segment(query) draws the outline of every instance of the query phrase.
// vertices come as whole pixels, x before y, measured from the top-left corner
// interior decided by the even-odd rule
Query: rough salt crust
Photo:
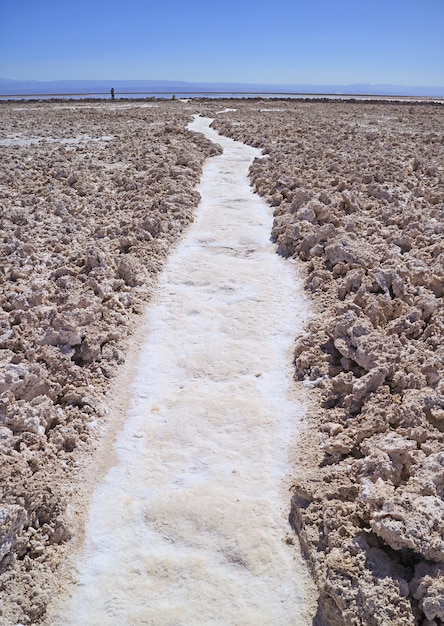
[[[70,546],[69,506],[82,486],[76,484],[107,422],[106,393],[125,358],[125,348],[169,249],[190,220],[199,199],[195,191],[205,157],[218,151],[211,143],[184,130],[193,112],[216,117],[215,127],[225,134],[260,148],[269,156],[251,166],[251,179],[259,193],[275,207],[273,235],[282,254],[303,260],[307,286],[317,313],[298,342],[295,357],[295,377],[312,388],[311,425],[294,451],[295,463],[306,471],[294,481],[291,517],[320,590],[318,624],[430,626],[444,620],[444,548],[443,544],[444,408],[441,376],[443,357],[443,267],[442,216],[444,202],[443,109],[441,105],[350,102],[239,102],[165,102],[154,108],[99,104],[1,103],[2,121],[0,140],[48,138],[52,141],[1,146],[0,205],[2,209],[0,343],[0,436],[2,496],[0,538],[1,625],[41,623]]]
[[[170,248],[190,221],[200,196],[195,190],[204,159],[220,150],[202,136],[185,130],[191,113],[168,102],[158,107],[111,107],[106,103],[76,106],[45,103],[17,108],[13,103],[2,103],[0,200],[1,204],[0,273],[0,443],[1,461],[0,554],[1,624],[38,624],[56,584],[63,551],[72,533],[65,510],[77,491],[82,468],[107,422],[107,406],[104,395],[125,358],[126,344],[151,292],[153,282]]]
[[[292,518],[320,589],[318,624],[353,625],[387,625],[440,624],[444,617],[444,462],[443,313],[444,109],[442,105],[335,102],[315,103],[287,102],[283,111],[264,111],[261,104],[239,103],[236,112],[225,113],[213,123],[220,132],[263,149],[270,157],[256,162],[249,173],[256,188],[275,208],[273,234],[281,254],[304,260],[307,286],[320,313],[309,322],[295,352],[295,377],[318,391],[312,407],[312,425],[295,455],[307,471],[294,482]]]
[[[308,306],[293,264],[275,254],[275,246],[268,240],[273,218],[271,208],[252,190],[248,180],[248,168],[260,151],[220,135],[208,127],[212,119],[198,118],[188,127],[221,145],[224,153],[206,161],[198,190],[202,197],[195,218],[166,263],[146,314],[144,340],[129,387],[124,427],[119,430],[113,447],[117,458],[93,492],[85,526],[85,539],[80,553],[75,560],[75,579],[58,611],[50,607],[52,626],[172,624],[215,624],[309,626],[316,611],[316,592],[288,523],[290,478],[288,452],[297,436],[305,406],[292,380],[291,356],[295,334],[306,319]]]

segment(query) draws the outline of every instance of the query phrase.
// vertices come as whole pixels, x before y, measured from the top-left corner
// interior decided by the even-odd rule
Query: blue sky
[[[195,81],[222,81],[275,83],[338,84],[360,83],[444,86],[444,0],[101,0],[0,0],[0,77],[24,80],[92,79],[161,79]]]

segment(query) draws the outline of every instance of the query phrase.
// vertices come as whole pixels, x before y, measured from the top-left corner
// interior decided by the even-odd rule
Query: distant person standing
[[[111,99],[114,100],[114,97],[115,93],[114,88],[111,88],[110,92],[111,94]]]

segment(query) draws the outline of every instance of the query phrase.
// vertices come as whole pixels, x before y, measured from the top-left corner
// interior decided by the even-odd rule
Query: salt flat
[[[290,361],[295,328],[300,327],[309,313],[292,265],[277,257],[269,238],[272,217],[269,207],[251,192],[247,177],[248,167],[259,151],[223,137],[208,129],[208,120],[200,117],[189,127],[222,144],[223,154],[207,161],[198,190],[202,198],[194,221],[164,269],[147,316],[146,338],[130,393],[132,400],[125,424],[116,441],[117,462],[93,496],[86,529],[85,545],[73,598],[60,624],[228,624],[309,624],[314,611],[314,592],[293,539],[288,525],[289,447],[303,412],[300,399],[292,391]]]

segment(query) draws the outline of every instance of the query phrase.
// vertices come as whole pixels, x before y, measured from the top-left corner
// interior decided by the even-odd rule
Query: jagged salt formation
[[[57,568],[63,556],[63,545],[71,536],[65,513],[66,504],[75,490],[79,469],[107,422],[104,395],[125,356],[125,342],[150,295],[152,284],[171,246],[191,219],[200,195],[193,189],[199,180],[204,159],[219,149],[200,135],[185,130],[191,114],[181,103],[163,102],[154,107],[80,103],[0,103],[2,115],[0,193],[0,450],[1,494],[0,517],[0,624],[39,624],[57,579]]]
[[[320,588],[319,625],[430,625],[444,622],[444,391],[442,378],[444,322],[443,315],[444,107],[440,105],[336,102],[238,103],[236,112],[227,112],[214,123],[218,131],[263,149],[268,156],[252,165],[251,178],[257,190],[276,208],[273,235],[281,254],[303,260],[307,286],[319,311],[297,343],[295,355],[295,377],[316,390],[317,398],[311,409],[312,426],[305,435],[300,460],[307,470],[295,483],[291,517]]]

